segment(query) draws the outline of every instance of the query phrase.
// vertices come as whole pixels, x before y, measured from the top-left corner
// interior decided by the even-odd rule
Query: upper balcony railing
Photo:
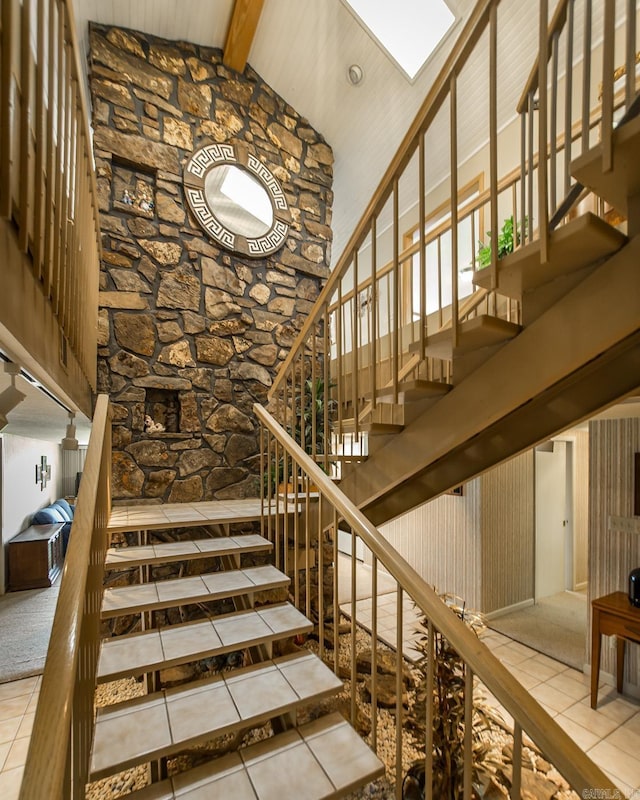
[[[434,335],[447,331],[451,351],[459,344],[461,324],[476,315],[487,314],[522,324],[520,300],[506,298],[498,292],[498,259],[506,253],[536,242],[542,263],[548,259],[550,231],[588,206],[601,216],[612,212],[599,200],[584,193],[571,177],[571,162],[601,140],[604,146],[603,168],[610,164],[612,133],[616,121],[630,109],[638,93],[636,72],[637,34],[635,1],[594,3],[590,0],[559,0],[551,17],[548,0],[517,9],[498,0],[479,0],[355,230],[274,383],[270,396],[284,426],[302,439],[311,423],[323,436],[306,434],[306,450],[316,456],[332,430],[337,436],[347,431],[357,436],[365,420],[392,422],[402,410],[397,404],[403,381],[410,378],[453,383],[452,362],[430,347]],[[322,391],[323,420],[310,413]],[[474,279],[482,268],[482,282]]]
[[[56,319],[60,332],[61,362],[65,365],[67,348],[71,351],[85,380],[95,390],[97,312],[100,241],[97,195],[89,124],[71,5],[67,0],[2,0],[0,46],[0,173],[0,215],[14,231],[10,235],[14,241],[11,269],[31,269],[35,284]],[[27,285],[17,280],[24,297],[13,297],[13,302],[34,304]]]

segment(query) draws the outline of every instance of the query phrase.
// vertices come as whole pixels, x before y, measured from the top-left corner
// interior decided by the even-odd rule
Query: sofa
[[[65,499],[62,498],[57,500],[53,503],[37,511],[31,518],[31,524],[36,525],[59,523],[61,522],[65,523],[62,531],[63,551],[63,555],[66,553],[74,515],[75,506],[68,503]]]

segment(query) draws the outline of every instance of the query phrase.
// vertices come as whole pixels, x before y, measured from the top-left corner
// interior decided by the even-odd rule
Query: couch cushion
[[[54,505],[58,506],[65,510],[69,519],[72,520],[74,516],[74,506],[70,505],[65,499],[61,498],[55,501]]]
[[[67,509],[63,506],[59,500],[49,506],[52,508],[57,510],[61,514],[65,521],[72,521],[72,517],[71,513],[67,511]]]
[[[41,509],[32,516],[32,524],[47,524],[67,522],[60,509],[52,506]]]

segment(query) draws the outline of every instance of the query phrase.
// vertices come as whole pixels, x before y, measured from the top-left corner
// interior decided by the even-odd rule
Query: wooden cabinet
[[[45,525],[33,525],[10,540],[8,544],[9,591],[17,590],[50,587],[59,574],[63,564],[63,541],[62,532],[64,522]]]

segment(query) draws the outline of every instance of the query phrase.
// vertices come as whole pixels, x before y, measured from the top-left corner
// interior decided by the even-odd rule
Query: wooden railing
[[[549,0],[538,0],[538,55],[517,108],[501,108],[498,87],[498,62],[512,46],[499,21],[499,0],[479,0],[458,40],[340,258],[272,386],[269,396],[279,419],[312,456],[322,451],[318,439],[339,448],[346,431],[357,439],[365,421],[402,422],[404,411],[397,399],[407,378],[455,384],[453,360],[434,356],[429,347],[435,336],[449,329],[451,351],[459,344],[461,325],[475,315],[486,314],[522,324],[520,303],[497,292],[497,270],[503,224],[513,225],[513,250],[537,241],[542,262],[547,261],[550,229],[566,220],[582,189],[571,181],[570,162],[598,139],[610,142],[615,109],[624,114],[637,96],[635,69],[636,11],[632,0],[623,5],[605,2],[592,9],[592,0],[584,0],[578,21],[574,0],[560,0],[549,22]],[[479,51],[486,62],[486,127],[477,131],[477,140],[485,143],[472,157],[459,155],[458,136],[466,110],[459,107],[458,95],[466,89],[469,65],[477,72]],[[322,438],[305,430],[305,421],[322,391]],[[450,142],[449,152],[438,152],[448,166],[432,180],[428,154],[442,141]],[[623,89],[617,86],[613,63],[627,65]],[[588,209],[604,215],[604,204],[590,196]],[[482,291],[474,283],[475,271],[485,267]],[[594,18],[604,33],[604,43],[592,34]],[[591,65],[601,59],[603,65],[597,76]],[[576,63],[578,37],[584,57]],[[539,155],[537,141],[547,143]],[[476,101],[479,96],[477,81],[473,83]],[[503,176],[498,174],[498,148]],[[560,60],[568,71],[561,75]]]
[[[75,368],[94,391],[96,384],[96,343],[100,240],[97,197],[89,119],[70,0],[3,0],[0,22],[0,107],[2,115],[0,122],[0,210],[10,262],[3,267],[5,282],[11,280],[11,304],[30,308],[28,324],[40,331],[42,337],[51,338],[51,329],[40,317],[51,315],[60,351],[38,350],[36,341],[32,353],[51,374],[60,363],[68,374]],[[30,332],[21,328],[22,318],[2,309],[0,320],[19,341],[30,341]],[[45,305],[34,307],[36,291]],[[78,384],[80,379],[72,375],[68,381]]]
[[[339,673],[339,635],[339,598],[344,575],[339,576],[338,533],[339,524],[351,532],[350,562],[348,571],[345,612],[350,619],[350,654],[348,674],[351,680],[351,720],[355,723],[358,703],[356,663],[358,652],[369,648],[372,653],[370,678],[371,692],[370,716],[372,729],[368,740],[375,751],[381,746],[377,697],[377,665],[381,648],[378,638],[378,568],[382,568],[395,582],[396,610],[395,670],[396,674],[395,731],[395,797],[402,798],[403,754],[408,743],[403,704],[403,598],[408,596],[428,621],[428,663],[434,665],[434,633],[442,634],[464,663],[464,799],[471,798],[473,765],[471,750],[474,684],[483,684],[514,719],[511,799],[521,798],[520,783],[523,734],[527,734],[580,796],[596,788],[604,795],[616,796],[617,788],[542,708],[475,634],[445,605],[433,589],[417,573],[261,405],[253,406],[261,426],[263,505],[263,532],[273,543],[277,566],[292,576],[291,592],[296,606],[315,622],[320,654]],[[371,565],[371,615],[362,623],[356,596],[356,539],[366,547],[365,561]],[[426,721],[425,758],[425,797],[432,799],[433,735],[431,703],[422,710]],[[433,697],[434,671],[429,668],[426,678],[426,698]],[[298,514],[283,513],[293,505],[298,507]],[[368,587],[359,582],[357,587],[361,597]],[[367,642],[358,644],[357,629]],[[325,644],[328,634],[331,648]]]
[[[57,800],[62,797],[77,800],[85,797],[93,732],[95,679],[100,640],[99,625],[103,586],[104,563],[107,546],[107,526],[110,513],[111,435],[109,396],[98,395],[91,434],[70,536],[33,729],[20,794],[20,800]]]

